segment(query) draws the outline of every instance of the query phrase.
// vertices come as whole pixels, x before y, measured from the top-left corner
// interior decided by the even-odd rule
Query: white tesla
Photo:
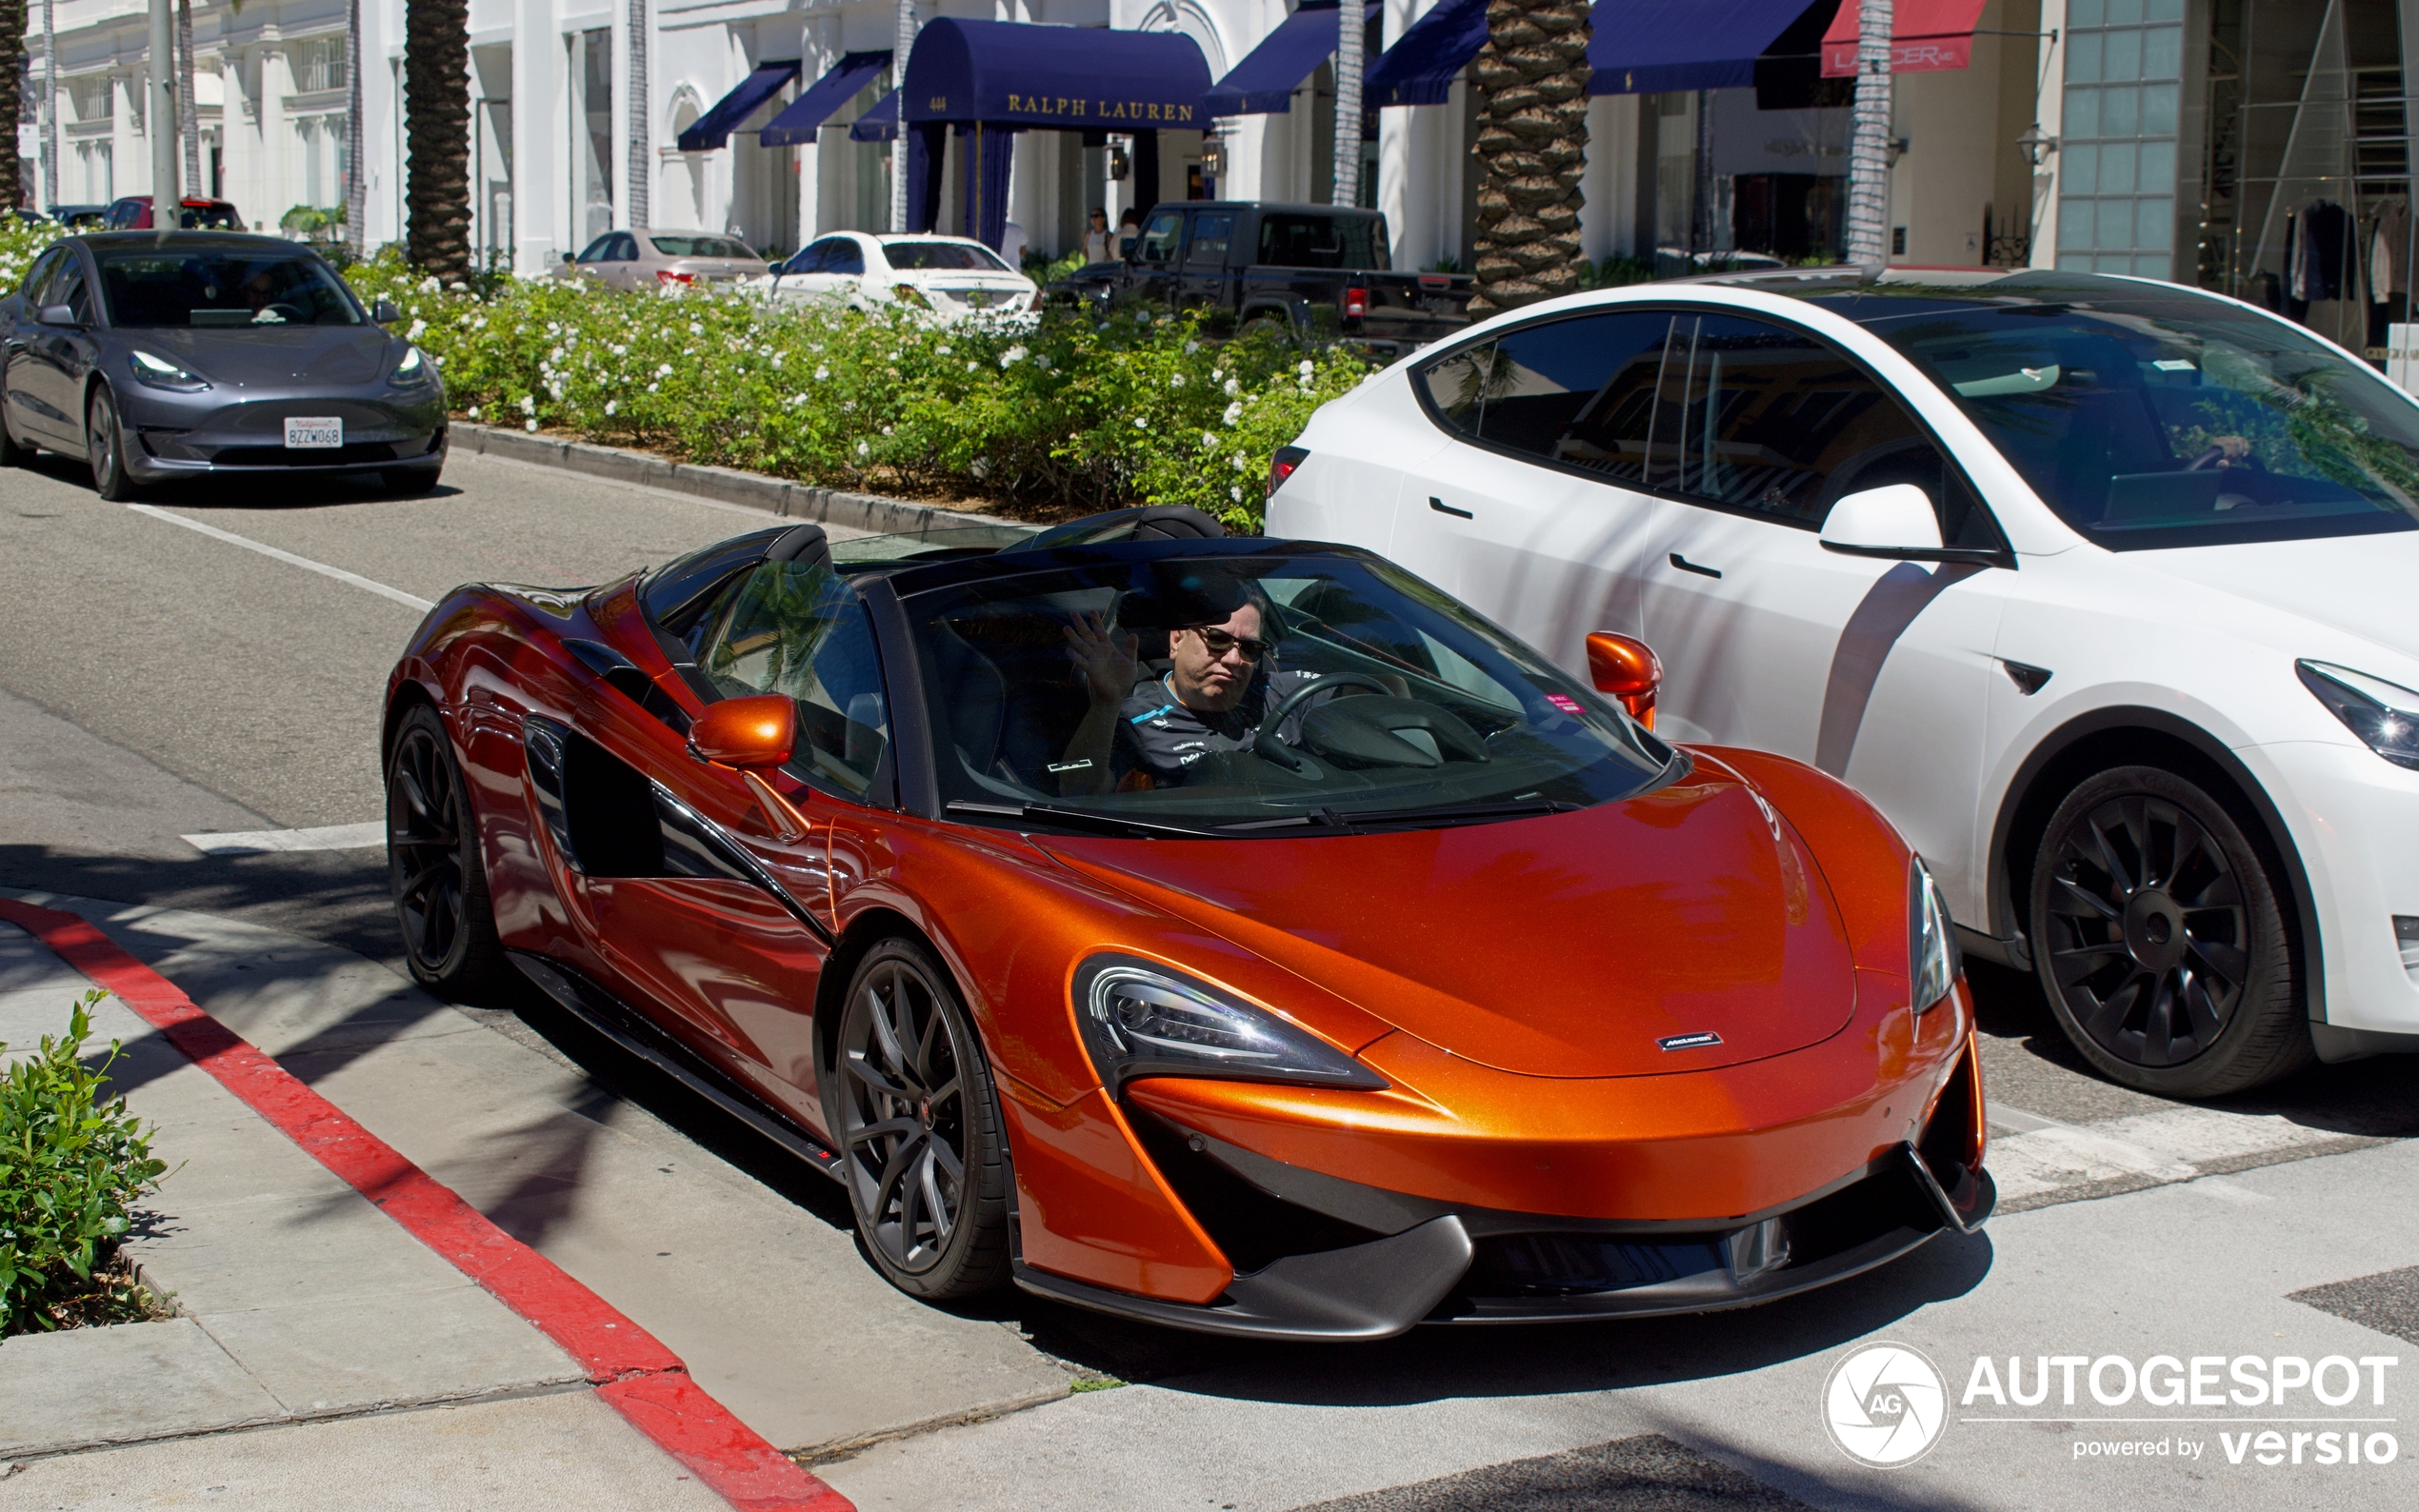
[[[1360,544],[1389,554],[1580,671],[1590,630],[1641,636],[1665,664],[1659,733],[1793,755],[1860,786],[1929,860],[1972,953],[2032,971],[2077,1049],[2115,1081],[2171,1096],[2221,1095],[2325,1061],[2419,1047],[2419,407],[2341,348],[2252,306],[2169,284],[2044,270],[1744,273],[1568,297],[1498,317],[1400,363],[1322,411],[1271,468],[1270,534]]]

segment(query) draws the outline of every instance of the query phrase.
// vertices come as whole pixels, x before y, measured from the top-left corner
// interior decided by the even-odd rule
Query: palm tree
[[[177,0],[178,106],[184,159],[185,193],[199,196],[208,190],[201,178],[198,108],[194,92],[193,28],[190,0]]]
[[[0,210],[16,207],[21,201],[21,163],[13,134],[19,116],[22,81],[26,66],[25,0],[0,0],[0,122],[5,122],[12,135],[0,154]]]
[[[1481,100],[1474,149],[1485,173],[1477,199],[1478,229],[1473,260],[1478,288],[1469,308],[1476,314],[1515,308],[1576,288],[1582,257],[1578,220],[1586,155],[1590,0],[1490,0],[1488,12],[1489,36],[1469,69]]]
[[[468,0],[408,0],[405,55],[407,165],[407,253],[411,264],[450,284],[470,276],[470,115]]]
[[[1847,219],[1848,261],[1869,268],[1883,266],[1887,258],[1884,229],[1888,219],[1889,146],[1892,112],[1891,37],[1894,7],[1891,0],[1862,0],[1859,21],[1858,69],[1852,119],[1849,209]]]

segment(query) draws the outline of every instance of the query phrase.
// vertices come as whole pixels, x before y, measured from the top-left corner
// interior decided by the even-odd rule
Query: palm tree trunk
[[[1876,269],[1887,264],[1886,226],[1889,216],[1889,149],[1893,109],[1890,62],[1893,0],[1861,0],[1857,79],[1852,122],[1849,206],[1847,220],[1848,262]]]
[[[1478,288],[1469,308],[1474,314],[1512,308],[1574,289],[1581,258],[1579,215],[1586,154],[1590,0],[1491,0],[1488,10],[1489,37],[1470,67],[1470,80],[1481,94],[1475,150],[1485,171],[1477,201],[1478,230],[1473,258]]]
[[[470,272],[469,160],[468,0],[409,0],[405,55],[407,162],[407,252],[411,263],[447,283],[467,279]]]
[[[21,86],[26,61],[24,0],[0,0],[0,122],[6,122],[10,134],[5,150],[0,150],[0,209],[12,209],[20,203],[22,195],[21,163],[13,134],[19,115]]]
[[[177,0],[177,61],[179,83],[179,110],[184,159],[185,193],[198,197],[209,191],[202,179],[198,109],[194,89],[195,69],[191,0]]]
[[[366,224],[366,169],[363,158],[361,10],[360,0],[349,0],[345,63],[348,101],[345,128],[346,154],[345,184],[346,239],[356,256],[368,253]]]
[[[58,204],[58,178],[60,141],[58,115],[54,0],[42,0],[43,28],[45,47],[44,92],[42,101],[44,182],[43,209],[49,209]]]

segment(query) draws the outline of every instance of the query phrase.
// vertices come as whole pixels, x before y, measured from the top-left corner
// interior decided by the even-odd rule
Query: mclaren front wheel
[[[480,856],[474,815],[447,730],[436,711],[423,703],[407,713],[390,751],[386,774],[390,888],[410,971],[421,985],[449,1001],[470,1001],[510,978],[509,964],[498,940]]]

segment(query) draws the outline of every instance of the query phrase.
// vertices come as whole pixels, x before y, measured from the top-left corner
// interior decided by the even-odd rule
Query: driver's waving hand
[[[1273,644],[1264,636],[1263,606],[1241,584],[1187,584],[1177,592],[1155,596],[1150,610],[1176,610],[1172,618],[1192,620],[1170,631],[1170,670],[1156,678],[1146,678],[1137,658],[1138,637],[1110,630],[1107,618],[1080,614],[1065,633],[1070,659],[1082,677],[1090,704],[1055,771],[1065,797],[1173,786],[1188,782],[1190,769],[1210,753],[1249,747],[1268,709],[1310,679],[1309,674],[1277,670],[1271,664]]]

